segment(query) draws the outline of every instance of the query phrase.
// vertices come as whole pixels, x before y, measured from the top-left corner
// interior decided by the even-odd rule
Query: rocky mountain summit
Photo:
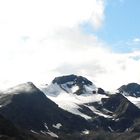
[[[1,92],[0,97],[0,113],[1,117],[0,126],[0,133],[5,134],[11,137],[13,136],[6,133],[10,132],[14,135],[15,131],[19,132],[19,136],[29,137],[29,140],[33,138],[38,140],[49,139],[80,139],[82,135],[83,140],[86,139],[95,138],[99,137],[98,133],[102,134],[102,135],[106,134],[108,139],[111,138],[115,139],[115,135],[117,136],[121,134],[120,136],[128,139],[132,133],[136,138],[140,136],[136,134],[140,132],[140,110],[138,106],[140,102],[139,93],[139,84],[135,83],[130,83],[130,84],[121,86],[116,93],[110,94],[100,87],[95,86],[91,81],[84,77],[75,75],[67,75],[54,78],[54,79],[50,85],[46,85],[39,87],[37,87],[31,82],[21,84]],[[8,131],[11,127],[13,131]],[[93,132],[97,135],[92,135]],[[126,135],[127,132],[130,135]]]

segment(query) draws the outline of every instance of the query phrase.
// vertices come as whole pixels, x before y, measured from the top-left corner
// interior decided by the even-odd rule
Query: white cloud
[[[76,50],[75,49],[71,49],[71,45],[75,44],[74,38],[70,39],[74,41],[66,43],[63,35],[58,35],[68,30],[67,37],[70,29],[74,29],[79,30],[79,25],[84,22],[88,22],[96,29],[100,27],[104,19],[104,0],[11,0],[5,0],[0,2],[0,62],[1,68],[0,79],[1,87],[5,86],[12,82],[12,84],[16,84],[16,83],[30,80],[35,81],[44,81],[50,79],[55,76],[52,70],[65,62],[69,61],[70,58],[68,58],[69,54]],[[79,37],[79,32],[76,36]]]
[[[72,29],[74,30],[70,30],[58,32],[52,40],[53,41],[44,40],[44,46],[54,46],[55,50],[57,50],[53,64],[58,64],[54,70],[56,73],[55,75],[71,74],[72,73],[85,76],[92,80],[94,83],[106,89],[113,89],[117,88],[123,84],[126,84],[130,82],[140,82],[139,74],[140,66],[140,52],[138,51],[133,52],[124,54],[115,53],[111,51],[108,47],[109,46],[96,37],[92,35],[86,35],[82,33],[78,30],[76,29]],[[59,50],[56,48],[59,47]],[[46,43],[51,43],[49,44]]]
[[[5,0],[0,2],[0,63],[1,67],[0,80],[0,88],[21,82],[32,81],[36,83],[41,82],[47,82],[51,80],[56,76],[60,75],[73,73],[85,76],[94,81],[98,85],[104,87],[105,89],[112,88],[116,88],[122,84],[133,81],[140,82],[139,75],[140,67],[139,52],[130,53],[125,55],[121,54],[115,54],[108,49],[107,45],[96,36],[83,33],[80,26],[82,23],[87,22],[93,26],[96,29],[100,28],[104,19],[104,11],[105,5],[104,0],[41,0]]]
[[[69,57],[72,57],[56,69],[57,73],[58,71],[60,76],[63,72],[63,74],[69,74],[74,73],[76,74],[85,76],[92,80],[95,84],[104,88],[107,90],[111,90],[119,88],[121,85],[126,84],[132,82],[136,82],[140,83],[139,73],[140,69],[140,51],[133,52],[124,54],[115,53],[108,49],[106,45],[100,42],[103,42],[98,39],[97,37],[96,40],[94,36],[88,36],[84,37],[84,35],[80,34],[79,39],[74,36],[77,42],[74,47],[75,47],[79,44],[81,46],[80,51],[73,51]],[[69,38],[68,40],[65,39],[66,43],[71,42],[75,42]],[[85,41],[87,43],[85,44],[84,43]],[[83,48],[82,49],[82,44],[83,44]],[[85,48],[84,49],[84,44],[85,46]]]
[[[102,24],[104,17],[104,0],[50,0],[15,0],[9,1],[11,0],[7,0],[3,1],[0,1],[0,20],[1,26],[5,27],[7,30],[11,30],[11,34],[12,32],[15,36],[22,35],[27,35],[42,38],[40,37],[44,36],[53,30],[63,27],[73,27],[78,25],[83,22],[88,21],[96,28],[98,28]]]

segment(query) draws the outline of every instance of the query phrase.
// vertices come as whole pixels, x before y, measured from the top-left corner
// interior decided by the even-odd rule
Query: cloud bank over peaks
[[[0,2],[0,63],[1,67],[0,80],[0,87],[5,87],[11,85],[29,81],[36,83],[40,82],[45,83],[49,82],[56,76],[75,73],[74,74],[82,75],[90,79],[97,85],[106,89],[114,89],[127,82],[140,82],[139,74],[140,66],[139,51],[123,54],[113,52],[109,49],[109,45],[95,35],[84,33],[81,26],[84,22],[90,24],[94,30],[100,28],[104,22],[105,16],[104,12],[105,8],[105,0],[41,0],[5,0]]]
[[[78,61],[77,57],[75,52],[74,57],[71,56],[77,49],[76,53],[82,47],[86,48],[85,36],[81,38],[80,32],[80,28],[81,23],[85,22],[89,22],[95,29],[99,28],[102,24],[104,19],[104,0],[50,0],[14,0],[7,0],[3,1],[0,1],[0,57],[1,71],[0,75],[1,83],[0,81],[1,88],[11,84],[16,84],[20,82],[31,81],[44,81],[53,79],[55,75],[53,71],[55,69],[60,65],[69,62],[73,62],[70,59],[74,58]],[[79,46],[83,44],[76,40],[82,39],[84,44],[85,45]],[[72,34],[68,31],[70,30],[74,31],[75,28],[77,30]],[[75,33],[76,39],[72,38]],[[96,37],[93,37],[96,43]]]
[[[140,82],[139,74],[140,66],[140,51],[135,51],[128,53],[116,53],[109,49],[108,44],[107,44],[95,36],[93,35],[87,35],[77,32],[79,31],[74,30],[74,31],[65,32],[63,35],[65,39],[60,41],[62,44],[59,46],[66,46],[62,49],[65,50],[65,47],[70,49],[67,51],[69,52],[63,51],[66,52],[62,55],[65,55],[63,61],[55,70],[59,75],[66,74],[70,74],[72,73],[85,76],[92,80],[94,83],[108,90],[116,89],[120,86],[125,83],[134,82]],[[59,38],[56,37],[58,40]]]

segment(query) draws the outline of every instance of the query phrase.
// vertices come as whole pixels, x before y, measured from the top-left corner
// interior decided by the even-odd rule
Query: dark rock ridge
[[[22,128],[29,130],[33,130],[37,132],[44,131],[48,131],[47,129],[51,130],[55,132],[59,131],[68,132],[77,131],[81,131],[84,129],[90,129],[91,125],[84,119],[79,116],[70,113],[61,109],[53,102],[44,95],[44,93],[39,90],[36,86],[31,83],[26,83],[13,88],[8,90],[9,91],[5,91],[5,94],[1,96],[0,101],[1,109],[0,107],[0,112],[3,116],[11,121],[16,125]],[[62,125],[61,129],[57,129],[52,126],[57,124],[58,123],[62,124]]]
[[[92,82],[87,79],[86,78],[81,76],[77,76],[72,74],[72,75],[63,76],[57,77],[51,82],[59,84],[64,84],[68,82],[73,82],[73,84],[75,84],[80,85],[78,84],[82,85],[80,84],[85,85],[92,85]]]
[[[120,90],[118,91],[125,95],[127,96],[140,97],[140,85],[136,83],[129,83],[129,84],[121,86],[118,90]]]
[[[20,132],[19,131],[10,121],[6,119],[1,115],[0,116],[0,135],[5,135],[11,137],[18,136],[16,135]]]
[[[112,95],[108,98],[103,98],[101,101],[101,103],[97,102],[95,102],[88,105],[93,106],[98,110],[103,113],[110,116],[113,116],[109,118],[105,118],[100,116],[96,116],[94,119],[94,124],[96,121],[96,125],[100,128],[102,128],[107,131],[119,132],[123,132],[128,129],[132,127],[130,126],[133,126],[138,118],[140,118],[140,109],[137,107],[123,96],[123,95],[119,93],[117,94]]]
[[[26,130],[24,130],[15,126],[12,122],[6,119],[1,115],[0,116],[0,140],[37,140],[36,136],[30,132],[29,132]]]
[[[78,90],[73,93],[79,95],[87,93],[86,88],[87,87],[92,86],[94,87],[93,91],[90,91],[94,94],[97,92],[95,88],[96,88],[94,84],[86,78],[81,76],[73,75],[66,75],[68,76],[64,76],[56,77],[52,82],[53,84],[57,83],[64,91],[68,92],[66,88],[70,88],[69,89],[73,87],[74,86],[78,86],[79,88]],[[103,93],[103,89],[102,92],[99,88],[99,91],[102,95]]]
[[[120,140],[124,139],[129,140],[138,139],[140,136],[140,109],[127,99],[126,96],[140,97],[140,85],[136,83],[129,83],[131,84],[121,86],[118,90],[119,92],[115,94],[111,95],[107,94],[102,88],[98,88],[94,87],[93,83],[87,79],[81,76],[72,75],[57,77],[53,80],[52,84],[58,84],[64,91],[68,92],[67,88],[71,88],[76,85],[80,88],[73,94],[80,95],[84,93],[85,94],[93,89],[92,93],[97,95],[100,94],[99,97],[104,97],[99,101],[94,99],[82,104],[75,104],[79,106],[78,111],[92,118],[90,120],[86,120],[79,116],[68,112],[58,107],[58,105],[52,101],[41,91],[31,82],[25,83],[9,89],[0,94],[0,139],[5,140],[5,139],[14,140],[38,140],[53,139],[48,136],[47,132],[52,132],[58,135],[63,140],[64,139],[95,140],[99,139],[106,140],[113,139]],[[81,132],[84,130],[88,130],[89,134],[85,135]],[[58,124],[62,124],[58,129],[57,124]],[[33,130],[34,134],[29,130]],[[88,97],[85,95],[82,97]],[[59,87],[58,90],[61,91]],[[80,97],[79,95],[75,97]],[[87,85],[87,89],[85,88]]]
[[[99,94],[108,95],[102,88],[98,88],[97,93]]]
[[[108,98],[103,98],[102,97],[101,102],[95,102],[95,101],[81,105],[79,105],[80,108],[78,109],[80,112],[85,114],[91,117],[93,121],[93,124],[95,128],[99,128],[107,131],[122,132],[131,127],[140,116],[140,109],[137,107],[121,94],[120,93],[125,92],[133,93],[133,89],[136,92],[138,92],[139,88],[138,89],[138,84],[134,83],[132,83],[128,85],[128,87],[123,90],[123,88],[120,88],[119,93],[115,94],[114,95],[110,95],[105,91],[101,88],[97,88],[97,90],[92,92],[94,93],[92,94],[100,94],[108,96]],[[83,80],[78,80],[81,82],[77,82],[78,76],[74,75],[70,75],[68,76],[64,76],[55,78],[52,83],[56,83],[60,85],[67,84],[71,84],[71,83],[68,82],[72,82],[72,84],[77,84],[80,87],[78,91],[75,92],[75,94],[80,95],[84,93],[86,94],[87,93],[85,89],[84,88],[85,82],[84,84]],[[88,82],[87,81],[86,86],[91,85],[92,85],[92,82]],[[90,108],[90,107],[96,109],[96,112],[92,111]],[[87,79],[82,77],[84,80],[88,81]],[[68,87],[72,87],[70,86],[68,85]]]

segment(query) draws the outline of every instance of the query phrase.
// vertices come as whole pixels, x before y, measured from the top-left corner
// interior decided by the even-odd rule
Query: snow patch
[[[74,82],[66,82],[65,84],[61,84],[60,87],[65,91],[69,93],[72,93],[72,89],[69,87],[73,87],[74,86]]]
[[[48,130],[49,130],[49,129],[46,123],[44,123],[45,128]]]
[[[31,130],[30,131],[35,134],[40,134],[36,132],[37,131]]]
[[[86,119],[91,119],[91,117],[79,111],[80,107],[80,105],[83,105],[87,103],[96,102],[100,102],[102,98],[108,98],[108,96],[100,94],[93,94],[93,91],[97,90],[95,89],[97,88],[93,85],[86,85],[84,86],[85,92],[85,94],[78,95],[73,93],[75,91],[79,89],[79,87],[72,82],[68,82],[65,84],[63,84],[62,88],[56,83],[53,84],[53,83],[49,86],[45,88],[40,89],[44,92],[47,97],[53,101],[61,108],[70,112],[74,114],[79,115]],[[65,90],[62,89],[65,88]]]
[[[92,113],[98,114],[96,115],[103,116],[105,118],[112,118],[112,116],[104,114],[95,108],[96,107],[90,106],[85,106],[87,107],[92,111],[94,112]]]
[[[46,133],[52,137],[57,138],[59,138],[58,135],[53,132],[50,131]]]
[[[89,86],[85,85],[84,86],[86,94],[87,93],[91,93],[92,95],[93,91],[97,91],[97,90],[96,86],[92,85],[87,85]]]
[[[84,95],[86,94],[79,95],[63,92],[61,92],[57,97],[51,96],[49,95],[51,94],[46,94],[46,96],[56,103],[56,105],[57,103],[59,107],[70,112],[74,114],[79,115],[85,118],[86,119],[91,119],[91,117],[85,114],[81,113],[78,109],[80,109],[79,105],[84,105],[82,104],[93,102],[97,102],[101,101],[102,98],[108,98],[108,97],[104,95],[94,94],[88,94]]]
[[[55,84],[52,84],[48,86],[42,86],[38,88],[49,96],[57,97],[59,95],[62,90],[58,84],[57,83],[53,83]]]
[[[111,132],[115,131],[109,126],[110,127],[108,127]]]
[[[82,134],[87,135],[89,134],[89,130],[85,129],[87,130],[82,131]]]
[[[63,125],[61,123],[57,123],[56,125],[53,124],[52,126],[57,129],[61,129],[59,128]]]
[[[114,120],[116,121],[117,122],[121,119],[118,118]]]
[[[48,134],[46,133],[48,132],[44,131],[41,130],[40,132],[45,135]]]
[[[140,97],[137,97],[125,96],[128,100],[134,104],[139,108],[140,108]]]
[[[72,93],[75,93],[78,89],[79,91],[79,86],[76,86],[76,85],[71,88]]]
[[[44,123],[44,125],[47,130],[47,132],[45,131],[41,131],[43,130],[39,131],[45,135],[47,134],[53,137],[58,138],[58,135],[51,131],[49,129],[46,123]]]

